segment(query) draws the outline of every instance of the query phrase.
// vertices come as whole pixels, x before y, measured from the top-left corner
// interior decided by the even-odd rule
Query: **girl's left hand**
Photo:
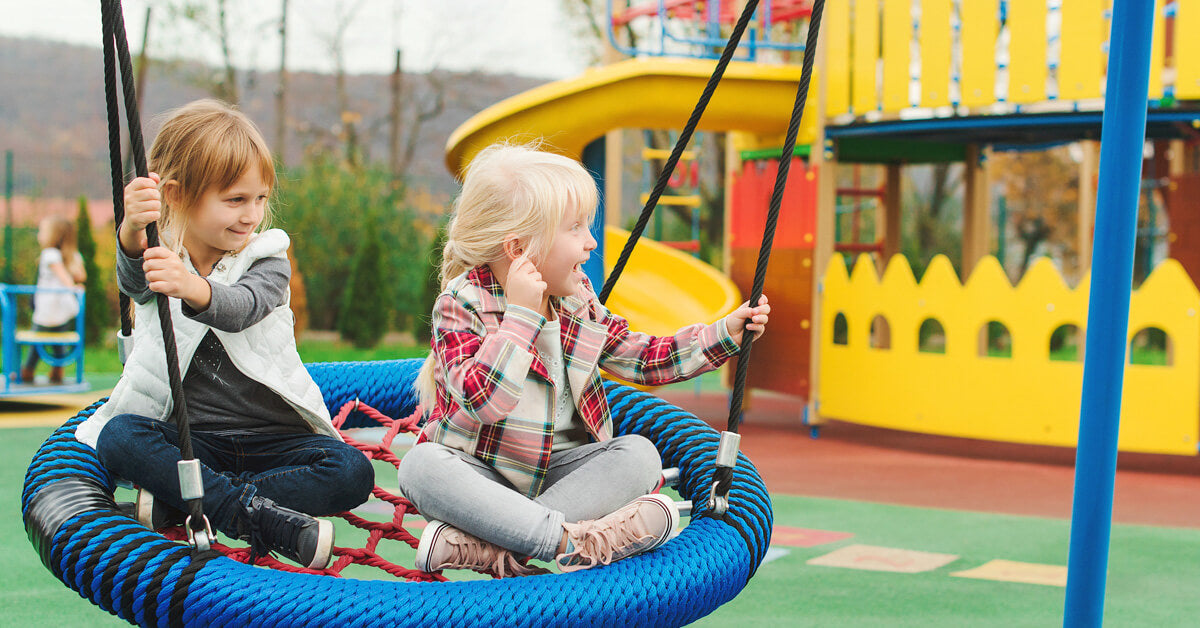
[[[211,294],[207,281],[193,274],[188,270],[179,256],[168,249],[160,246],[147,249],[143,255],[143,268],[149,289],[167,296],[182,299],[195,309],[200,311],[205,310],[211,298]]]
[[[724,319],[728,330],[734,341],[740,345],[742,341],[743,330],[749,330],[755,334],[755,341],[764,333],[771,309],[765,294],[760,297],[758,307],[751,308],[748,302],[744,303]]]

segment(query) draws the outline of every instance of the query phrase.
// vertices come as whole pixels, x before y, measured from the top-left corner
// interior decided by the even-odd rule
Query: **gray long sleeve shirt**
[[[193,430],[229,435],[251,433],[301,433],[312,431],[295,409],[276,393],[240,371],[234,364],[216,335],[210,329],[201,341],[189,365],[183,383],[190,425]],[[291,268],[288,260],[269,257],[256,260],[234,284],[226,285],[210,282],[212,296],[209,308],[199,313],[183,302],[182,311],[188,318],[225,332],[239,332],[262,320],[275,308],[286,303]],[[120,289],[141,305],[156,295],[148,287],[141,258],[132,258],[119,250],[116,270]]]

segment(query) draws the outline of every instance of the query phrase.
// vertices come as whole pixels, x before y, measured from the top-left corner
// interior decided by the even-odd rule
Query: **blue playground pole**
[[[606,278],[604,263],[605,239],[604,235],[606,222],[605,173],[606,138],[602,136],[586,145],[583,151],[581,161],[596,182],[599,198],[599,203],[594,220],[590,228],[593,236],[597,242],[597,247],[588,260],[583,266],[582,270],[597,291],[603,286]]]
[[[1109,63],[1103,123],[1088,320],[1068,566],[1068,579],[1063,623],[1066,628],[1102,626],[1122,392],[1142,155],[1147,111],[1150,50],[1155,4],[1152,0],[1114,0]]]

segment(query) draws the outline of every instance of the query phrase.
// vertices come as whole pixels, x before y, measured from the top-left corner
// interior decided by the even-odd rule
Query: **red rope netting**
[[[335,514],[352,525],[368,532],[368,540],[364,548],[334,547],[333,554],[337,557],[333,564],[322,570],[312,570],[285,563],[271,556],[261,556],[253,564],[284,571],[325,575],[340,577],[343,570],[352,563],[379,568],[393,576],[412,581],[445,581],[443,576],[402,567],[383,558],[375,551],[381,540],[403,541],[415,549],[419,541],[403,527],[404,516],[409,513],[417,514],[415,507],[405,498],[391,493],[375,485],[371,495],[395,507],[392,520],[388,522],[370,521],[349,512]],[[356,400],[345,404],[333,419],[333,423],[347,443],[357,448],[371,459],[386,462],[398,468],[400,458],[391,451],[393,441],[400,432],[415,434],[418,430],[419,412],[400,419],[393,419]],[[341,430],[348,416],[356,410],[387,429],[377,445],[361,442]],[[235,561],[250,563],[250,547],[231,547],[214,542],[211,546]],[[160,531],[165,537],[178,541],[186,541],[186,532],[182,526]]]

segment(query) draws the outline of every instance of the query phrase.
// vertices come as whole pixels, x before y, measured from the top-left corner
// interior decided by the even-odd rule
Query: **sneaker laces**
[[[462,532],[458,538],[447,538],[446,541],[451,550],[449,556],[439,564],[439,569],[471,569],[482,573],[495,575],[500,578],[534,575],[549,573],[544,569],[521,564],[510,551]]]
[[[290,521],[288,517],[282,513],[269,512],[264,509],[259,511],[260,516],[249,517],[248,532],[252,563],[260,557],[268,555],[272,549],[279,551],[289,548],[294,548],[298,546],[298,538],[302,527]],[[267,542],[268,537],[274,541],[273,545]]]
[[[617,550],[639,543],[655,536],[649,533],[639,535],[633,529],[632,521],[639,511],[635,508],[620,514],[615,520],[600,520],[584,521],[577,524],[566,524],[574,550],[564,555],[588,561],[586,566],[593,566],[598,563],[606,565],[611,563]]]

